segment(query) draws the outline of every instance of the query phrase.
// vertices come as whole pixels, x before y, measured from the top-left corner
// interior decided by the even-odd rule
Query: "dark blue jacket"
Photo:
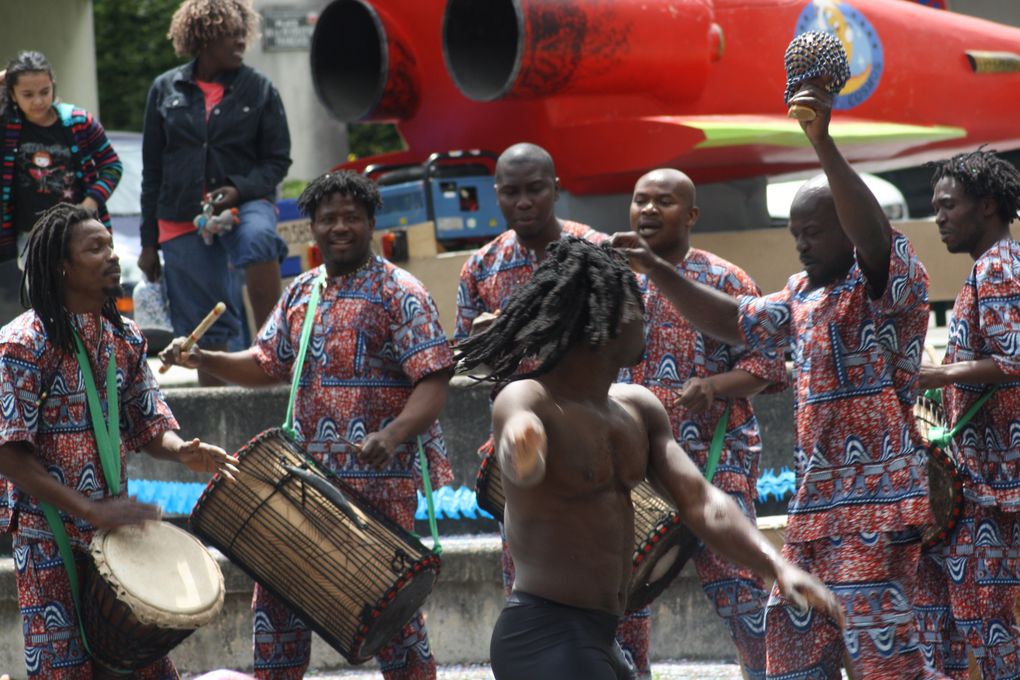
[[[143,247],[158,244],[158,220],[190,221],[200,212],[203,193],[230,183],[239,190],[242,202],[260,198],[273,199],[277,185],[283,180],[290,165],[290,140],[284,108],[278,92],[267,77],[248,66],[242,66],[239,70],[222,73],[215,79],[225,86],[223,101],[212,110],[206,123],[204,95],[193,79],[194,61],[170,70],[156,78],[150,89],[146,107],[143,136],[142,210],[141,239]]]

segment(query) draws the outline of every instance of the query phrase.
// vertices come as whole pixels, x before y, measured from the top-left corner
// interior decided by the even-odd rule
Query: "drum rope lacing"
[[[322,291],[327,286],[327,274],[324,264],[313,284],[306,311],[302,328],[297,357],[295,363],[285,420],[281,428],[282,432],[292,441],[297,441],[300,435],[294,426],[294,410],[309,344]],[[443,552],[439,539],[429,467],[420,434],[417,439],[421,478],[428,509],[430,531],[433,539],[433,552],[438,555]]]

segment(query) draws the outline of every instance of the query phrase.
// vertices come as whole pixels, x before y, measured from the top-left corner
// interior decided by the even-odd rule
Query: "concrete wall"
[[[289,388],[280,386],[272,389],[254,390],[233,387],[219,388],[182,388],[166,390],[167,401],[181,425],[181,435],[187,437],[197,436],[233,452],[264,429],[280,425],[284,417]],[[477,383],[463,377],[454,377],[447,403],[440,417],[454,473],[454,484],[473,487],[479,463],[476,450],[488,437],[490,422],[488,399],[491,386]],[[757,395],[752,401],[762,429],[763,447],[761,468],[792,467],[793,436],[792,417],[792,392],[788,390],[781,393]],[[159,480],[205,481],[209,476],[193,473],[176,464],[156,460],[143,454],[129,456],[129,477]]]
[[[1,0],[0,9],[0,70],[22,50],[36,50],[44,53],[53,66],[58,84],[57,93],[61,100],[80,106],[94,113],[98,113],[98,97],[92,5],[90,0]]]
[[[335,121],[320,103],[314,92],[310,72],[308,49],[298,49],[286,51],[264,51],[261,38],[250,43],[245,62],[269,76],[281,94],[286,110],[292,145],[291,155],[293,162],[288,174],[289,178],[311,180],[347,158],[348,150],[345,124]],[[256,0],[255,7],[263,12],[267,7],[296,7],[316,13],[330,3],[326,0]]]

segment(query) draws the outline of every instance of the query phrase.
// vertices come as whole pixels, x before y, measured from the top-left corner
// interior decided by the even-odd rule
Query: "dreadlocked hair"
[[[253,7],[252,0],[185,0],[173,15],[167,36],[171,41],[177,56],[184,57],[195,57],[209,44],[218,39],[228,35],[243,34],[248,41],[255,38],[258,32],[259,16]]]
[[[32,228],[25,251],[25,267],[21,281],[20,296],[22,305],[35,311],[41,320],[52,344],[70,353],[75,352],[71,318],[64,306],[64,262],[69,259],[71,238],[74,224],[96,218],[89,210],[67,203],[60,203],[45,211]],[[117,329],[124,331],[124,325],[113,298],[109,296],[104,302],[101,312]]]
[[[318,206],[330,196],[336,194],[348,197],[365,208],[369,219],[374,217],[376,209],[382,207],[382,200],[375,183],[364,175],[347,170],[325,173],[309,183],[298,199],[298,208],[301,213],[313,220]]]
[[[576,237],[567,237],[549,244],[547,256],[527,283],[513,294],[489,329],[458,344],[457,349],[462,366],[468,370],[485,363],[492,372],[482,379],[502,384],[513,378],[535,377],[552,370],[571,348],[582,343],[593,348],[602,346],[618,334],[620,326],[632,309],[636,315],[643,312],[641,295],[635,278],[623,256],[606,244],[597,245]],[[513,375],[526,357],[536,357],[541,364],[535,370],[520,376]]]
[[[931,162],[926,165],[934,169],[931,181],[932,188],[944,177],[950,177],[961,183],[968,195],[976,199],[991,198],[996,201],[998,208],[998,215],[1007,225],[1017,218],[1017,214],[1020,209],[1020,172],[1010,163],[992,151],[986,151],[983,146],[972,152],[959,154],[947,160]]]

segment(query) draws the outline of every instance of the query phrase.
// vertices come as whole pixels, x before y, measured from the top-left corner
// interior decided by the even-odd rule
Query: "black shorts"
[[[559,680],[633,680],[636,676],[615,638],[619,617],[607,613],[564,605],[519,591],[513,591],[498,619],[491,638],[490,653],[493,674],[497,680],[539,680],[547,678]]]

